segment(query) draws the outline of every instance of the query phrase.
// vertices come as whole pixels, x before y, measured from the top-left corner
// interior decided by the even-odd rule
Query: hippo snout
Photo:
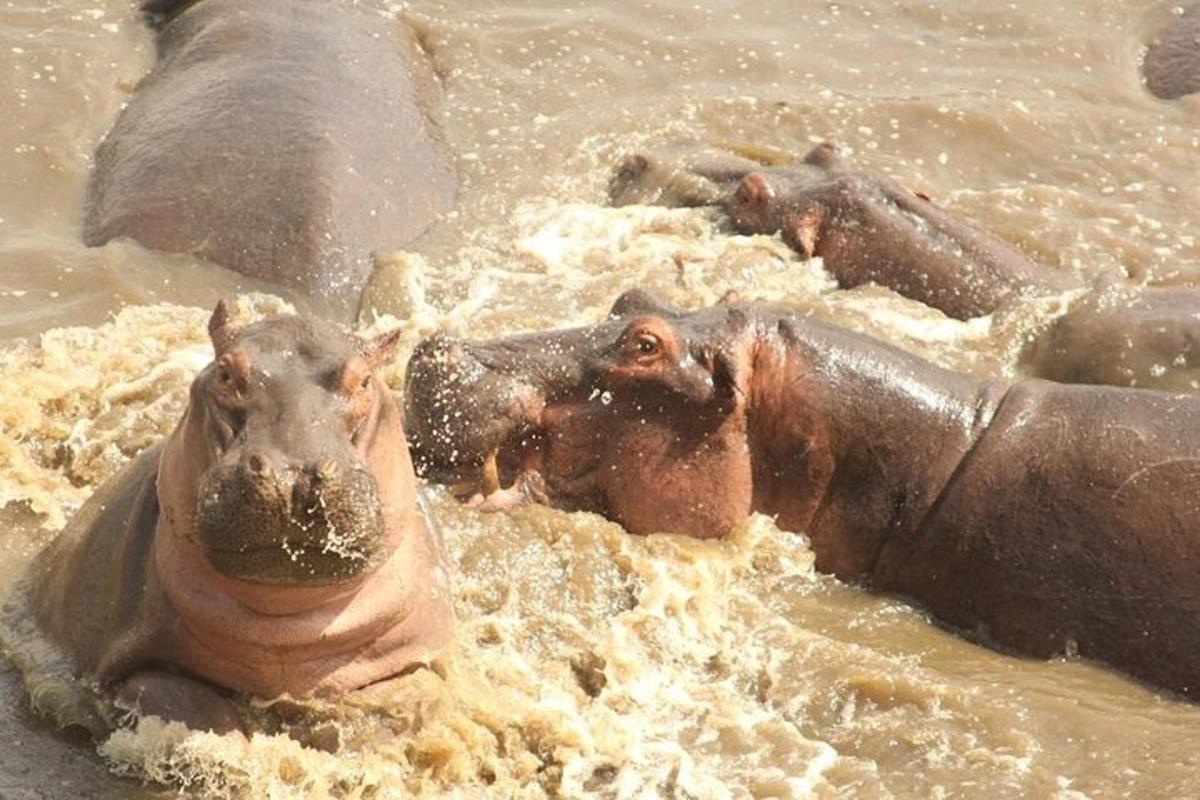
[[[511,354],[477,353],[469,343],[442,334],[421,342],[408,363],[406,378],[406,430],[419,474],[441,480],[461,479],[477,470],[486,454],[493,451],[503,442],[535,424],[543,405],[542,394],[535,386],[505,369],[504,362]]]
[[[199,491],[194,537],[214,567],[227,576],[244,581],[296,585],[316,585],[345,580],[368,569],[385,544],[385,525],[377,482],[366,469],[328,458],[297,466],[262,452],[251,453],[236,463],[214,469]]]

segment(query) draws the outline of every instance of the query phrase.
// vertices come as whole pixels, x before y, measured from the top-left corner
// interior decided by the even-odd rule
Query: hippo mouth
[[[368,570],[377,562],[385,537],[385,524],[377,486],[371,474],[357,468],[334,481],[317,481],[301,476],[292,481],[275,478],[261,480],[235,469],[217,471],[200,492],[193,537],[203,550],[209,563],[221,574],[240,581],[281,585],[325,585],[350,580]]]
[[[469,500],[491,511],[528,502],[534,502],[570,511],[599,511],[602,504],[596,493],[595,476],[603,463],[605,442],[605,426],[596,422],[597,414],[610,414],[611,410],[586,401],[557,402],[546,406],[535,421],[525,419],[500,441],[477,449],[479,457],[468,470],[458,470],[458,480],[450,485],[452,493],[464,500]]]
[[[466,462],[450,466],[430,467],[422,471],[425,475],[448,485],[452,493],[461,500],[495,499],[520,493],[545,502],[546,429],[524,424],[498,443],[485,444],[475,450],[475,457]]]
[[[205,555],[210,564],[223,575],[243,582],[265,584],[297,586],[318,586],[339,583],[352,579],[366,571],[372,560],[367,554],[354,554],[349,559],[345,553],[328,551],[324,547],[303,543],[293,543],[285,540],[273,547],[262,547],[228,550],[205,548]]]

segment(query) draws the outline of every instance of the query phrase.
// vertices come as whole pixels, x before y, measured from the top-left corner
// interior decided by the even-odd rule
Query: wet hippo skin
[[[884,176],[849,167],[830,144],[818,145],[798,164],[768,167],[709,147],[686,142],[668,145],[660,151],[628,157],[617,169],[609,190],[614,203],[656,203],[686,206],[715,205],[724,210],[736,231],[745,234],[781,234],[786,242],[805,257],[818,256],[843,289],[873,281],[961,320],[983,315],[1022,297],[1060,293],[1083,285],[1071,276],[1040,266],[1016,249]]]
[[[961,319],[987,314],[1034,297],[1060,296],[1073,301],[1066,312],[1039,335],[1023,361],[1028,373],[1054,380],[1191,391],[1200,390],[1200,381],[1193,368],[1192,344],[1200,341],[1200,291],[1184,288],[1138,288],[1106,275],[1091,286],[1069,274],[1038,265],[1016,249],[882,175],[849,167],[829,144],[818,145],[797,165],[767,166],[711,146],[684,141],[627,157],[616,169],[609,188],[616,204],[649,203],[688,207],[715,206],[723,210],[736,231],[746,234],[778,234],[802,256],[821,256],[825,267],[845,289],[870,281]]]
[[[1200,91],[1200,3],[1193,3],[1170,25],[1151,42],[1143,64],[1143,72],[1147,87],[1155,96],[1165,99],[1174,99]]]
[[[216,358],[193,382],[187,411],[173,433],[100,488],[30,568],[27,590],[35,620],[81,678],[99,683],[129,709],[223,732],[241,725],[229,694],[329,696],[383,681],[431,658],[452,633],[453,619],[440,546],[418,506],[414,475],[395,402],[372,370],[393,354],[398,337],[360,340],[329,324],[285,315],[240,328],[230,323],[222,304],[210,324]],[[110,722],[102,713],[92,732],[101,733]]]
[[[403,23],[366,5],[318,0],[197,0],[147,3],[146,10],[157,31],[158,60],[97,150],[84,202],[83,238],[91,246],[126,236],[154,249],[195,255],[249,276],[291,288],[316,299],[316,307],[341,318],[353,312],[369,271],[371,250],[400,248],[418,237],[453,201],[456,185],[449,152],[435,123],[438,88],[427,58]]]
[[[492,472],[512,486],[500,507],[523,495],[560,507],[600,512],[635,533],[667,531],[705,537],[722,536],[753,511],[774,515],[783,528],[808,533],[818,568],[877,590],[912,597],[941,620],[994,646],[1040,657],[1079,652],[1165,689],[1200,696],[1200,397],[1115,387],[1066,385],[1044,381],[984,382],[951,372],[876,340],[772,307],[734,302],[690,313],[672,309],[636,291],[619,300],[611,319],[596,326],[474,342],[437,337],[420,346],[409,363],[408,426],[418,462],[431,475],[449,480]],[[492,418],[487,426],[469,423],[481,410]]]
[[[1040,377],[1061,382],[1103,384],[1196,393],[1200,389],[1200,291],[1190,288],[1168,287],[1136,287],[1113,283],[1083,297],[1036,339],[1023,358],[1023,368]]]

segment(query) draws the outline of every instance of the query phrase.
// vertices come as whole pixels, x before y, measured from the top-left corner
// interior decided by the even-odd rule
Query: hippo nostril
[[[268,460],[264,457],[258,454],[251,454],[247,460],[247,466],[251,473],[258,476],[264,475],[269,471],[270,465]]]

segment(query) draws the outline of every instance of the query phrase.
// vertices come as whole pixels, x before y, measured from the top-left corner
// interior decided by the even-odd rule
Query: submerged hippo
[[[844,289],[872,281],[962,320],[981,315],[1030,297],[1068,294],[1081,298],[1046,330],[1028,353],[1026,367],[1032,374],[1056,380],[1193,391],[1200,389],[1195,363],[1200,357],[1200,320],[1193,311],[1200,306],[1200,291],[1177,288],[1134,288],[1109,275],[1089,287],[1075,277],[1037,264],[1017,250],[881,175],[848,167],[828,143],[814,148],[799,165],[769,166],[693,141],[667,145],[658,152],[629,156],[616,171],[609,189],[614,203],[656,203],[671,206],[717,206],[723,210],[737,232],[747,234],[780,234],[789,245],[806,257],[818,256]]]
[[[279,316],[237,330],[220,304],[209,323],[216,359],[193,381],[188,409],[172,434],[97,491],[67,528],[34,562],[30,579],[33,615],[82,675],[93,678],[143,713],[178,719],[194,727],[227,730],[238,725],[228,691],[265,697],[335,694],[385,680],[432,656],[451,634],[452,614],[440,548],[417,505],[413,472],[396,404],[372,370],[394,355],[396,334],[365,342],[325,323]]]
[[[1143,64],[1143,73],[1148,90],[1159,98],[1174,99],[1200,91],[1200,3],[1193,3],[1168,27],[1157,36],[1148,49]]]
[[[438,85],[414,37],[400,22],[365,4],[301,0],[152,0],[142,6],[157,31],[158,60],[97,150],[84,202],[84,240],[91,246],[126,236],[154,249],[191,254],[252,277],[288,287],[318,300],[317,307],[343,317],[354,310],[370,269],[370,250],[401,247],[421,234],[453,201],[456,183],[449,152],[434,122]]]
[[[651,202],[674,206],[716,205],[723,209],[737,232],[745,234],[781,234],[790,246],[805,257],[818,256],[843,289],[873,281],[961,320],[980,316],[1020,297],[1058,293],[1083,286],[1073,277],[1040,266],[1017,250],[884,176],[848,167],[829,143],[817,146],[799,164],[771,167],[710,148],[685,142],[669,146],[659,154],[631,156],[618,167],[610,188],[613,201],[619,204]]]
[[[1068,383],[1095,383],[1197,393],[1200,386],[1200,292],[1192,288],[1170,287],[1135,287],[1120,283],[1112,283],[1085,296],[1035,340],[1024,356],[1024,368],[1042,378]]]
[[[663,306],[639,291],[622,296],[609,320],[595,326],[476,342],[436,338],[423,343],[408,366],[408,423],[419,466],[446,479],[484,474],[483,484],[514,481],[521,492],[562,508],[594,510],[638,533],[669,531],[704,537],[721,537],[752,511],[774,515],[781,527],[808,533],[818,569],[878,590],[912,597],[941,620],[995,646],[1042,657],[1078,652],[1169,690],[1200,695],[1200,397],[1110,387],[1065,385],[1038,380],[987,383],[947,371],[887,344],[772,307],[733,302],[690,313]]]

